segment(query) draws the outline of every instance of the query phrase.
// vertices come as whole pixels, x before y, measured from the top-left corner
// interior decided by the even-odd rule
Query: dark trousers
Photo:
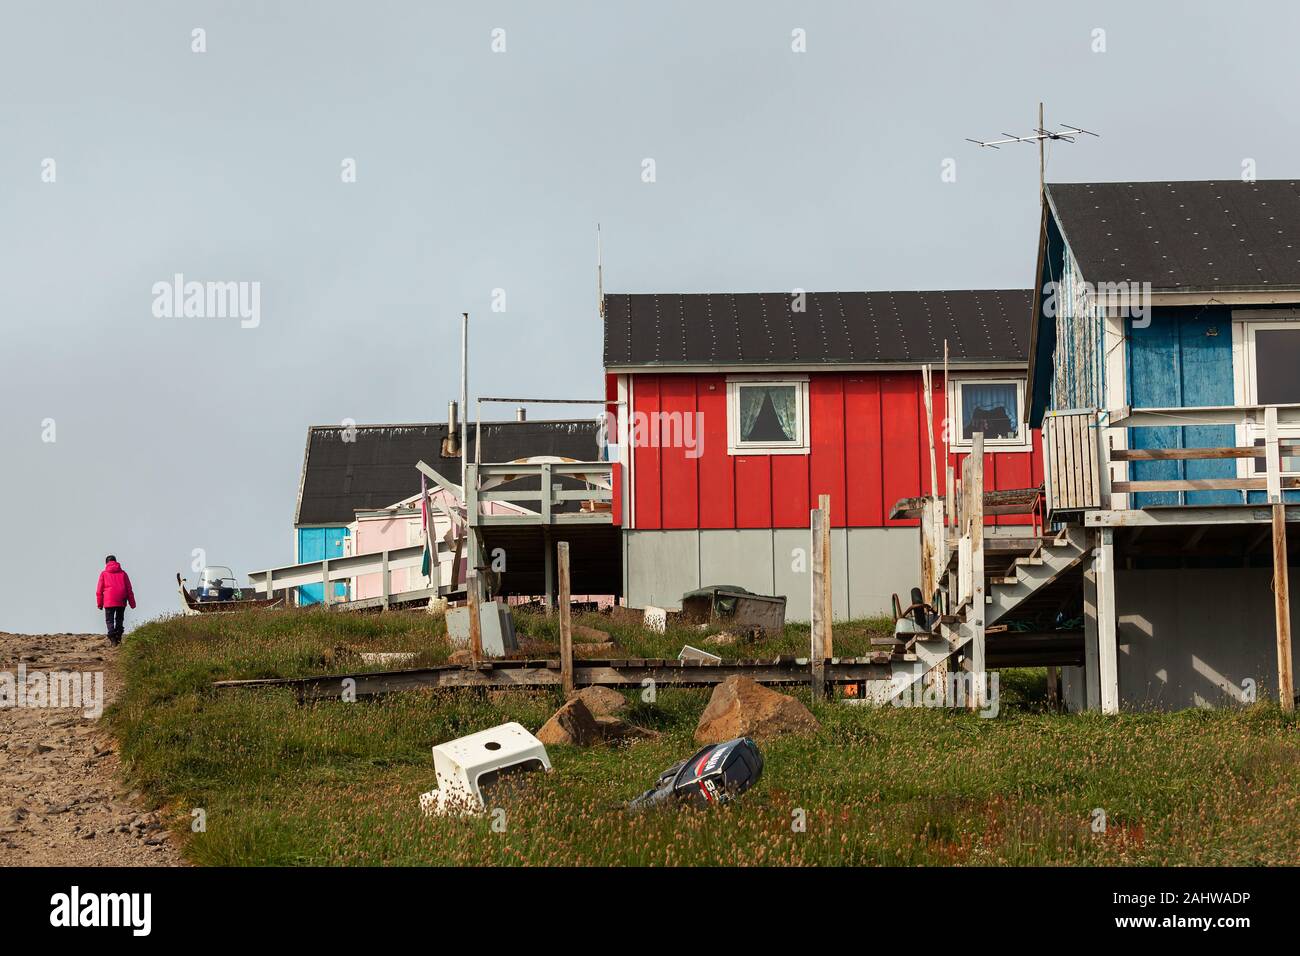
[[[125,606],[109,607],[104,608],[107,630],[107,636],[110,642],[115,645],[121,642],[124,629],[124,618]]]

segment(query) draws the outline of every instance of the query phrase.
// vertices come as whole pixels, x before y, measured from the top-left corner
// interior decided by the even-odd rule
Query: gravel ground
[[[171,836],[138,794],[126,792],[120,781],[116,743],[96,718],[80,709],[0,706],[0,866],[184,866]],[[117,652],[102,635],[78,634],[20,635],[0,632],[0,671],[17,676],[19,665],[25,663],[28,674],[38,671],[103,672],[103,703],[106,707],[118,692]]]

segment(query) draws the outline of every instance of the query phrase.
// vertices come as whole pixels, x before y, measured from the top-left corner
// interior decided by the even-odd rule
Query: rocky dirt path
[[[71,866],[184,866],[175,844],[154,813],[144,808],[140,795],[126,792],[119,778],[120,765],[115,742],[98,720],[78,709],[25,706],[0,706],[0,866],[66,865]],[[102,635],[71,634],[19,635],[0,632],[0,681],[6,671],[17,679],[20,664],[29,672],[102,672],[104,707],[114,698],[120,685],[116,664],[117,652]]]

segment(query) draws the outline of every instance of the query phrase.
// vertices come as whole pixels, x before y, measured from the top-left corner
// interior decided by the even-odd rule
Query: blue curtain
[[[982,431],[986,438],[1016,438],[1019,434],[1019,421],[1020,417],[1017,399],[1018,390],[1015,384],[1005,383],[962,383],[962,436],[968,439],[977,431]]]

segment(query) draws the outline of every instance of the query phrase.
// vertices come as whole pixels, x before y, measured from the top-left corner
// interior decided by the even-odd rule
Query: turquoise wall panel
[[[1231,312],[1230,307],[1205,307],[1155,308],[1146,328],[1129,323],[1128,356],[1128,403],[1134,407],[1184,407],[1234,404],[1233,386]],[[1131,448],[1215,447],[1235,444],[1233,426],[1173,426],[1128,430]],[[1230,460],[1175,462],[1134,462],[1129,470],[1133,480],[1236,477],[1236,463]],[[1229,490],[1185,493],[1167,492],[1135,494],[1133,507],[1179,504],[1200,505],[1241,502],[1241,494]]]
[[[338,527],[334,528],[298,528],[298,563],[304,563],[344,556],[344,541],[350,533],[347,528]],[[304,585],[299,588],[299,603],[305,605],[321,603],[323,599],[323,584]],[[334,597],[341,600],[346,598],[346,584],[336,583],[334,587]]]

